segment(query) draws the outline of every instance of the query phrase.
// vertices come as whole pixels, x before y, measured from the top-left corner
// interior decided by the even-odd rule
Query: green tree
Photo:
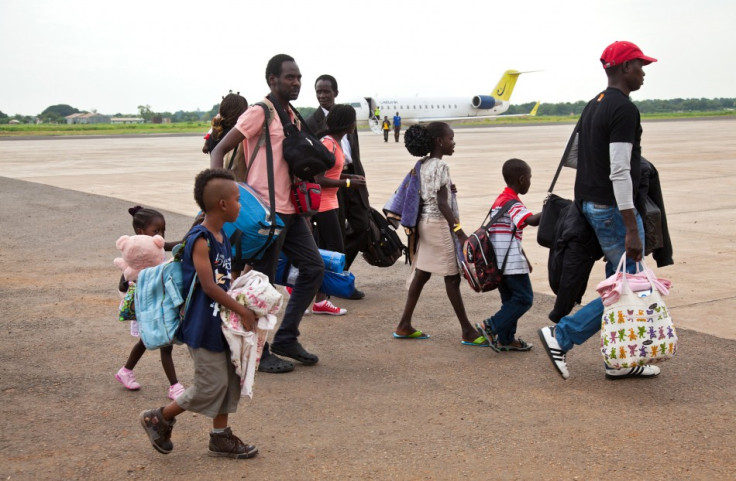
[[[81,111],[69,105],[65,104],[58,104],[47,107],[39,116],[44,122],[65,122],[65,117],[72,114],[76,113],[80,113]]]
[[[139,112],[140,117],[142,117],[146,122],[150,122],[155,114],[151,109],[150,105],[146,104],[148,105],[139,105],[137,108]]]
[[[216,116],[219,112],[219,103],[213,105],[212,109],[206,113],[205,117],[207,118],[204,120],[210,120]]]

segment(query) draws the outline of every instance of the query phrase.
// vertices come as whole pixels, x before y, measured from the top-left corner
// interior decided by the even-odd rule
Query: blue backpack
[[[276,239],[285,225],[282,219],[277,215],[275,210],[274,163],[269,130],[270,115],[268,107],[263,102],[254,104],[264,109],[264,125],[262,133],[246,166],[248,173],[251,169],[257,153],[261,146],[265,141],[266,155],[266,164],[269,192],[269,202],[267,203],[246,183],[239,183],[241,209],[238,218],[233,222],[225,223],[223,229],[229,240],[232,247],[232,255],[234,260],[249,262],[261,259],[266,250]]]
[[[135,291],[135,310],[141,339],[147,349],[157,349],[164,346],[171,345],[174,341],[196,285],[197,277],[196,272],[190,286],[184,286],[181,258],[184,250],[184,243],[176,246],[173,251],[174,259],[154,267],[144,269],[139,273]]]

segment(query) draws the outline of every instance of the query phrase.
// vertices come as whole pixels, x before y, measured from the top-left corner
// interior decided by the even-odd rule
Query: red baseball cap
[[[625,41],[616,41],[606,47],[602,54],[600,59],[604,69],[619,65],[624,62],[636,59],[640,59],[644,61],[644,66],[657,61],[655,58],[644,55],[641,49],[633,43]]]

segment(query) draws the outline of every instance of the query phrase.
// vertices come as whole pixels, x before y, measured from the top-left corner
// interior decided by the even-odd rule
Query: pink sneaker
[[[312,314],[321,314],[337,316],[341,316],[347,313],[347,309],[335,307],[331,302],[327,299],[318,303],[314,303],[312,307]]]
[[[133,371],[129,370],[123,367],[115,374],[115,379],[119,381],[123,386],[129,390],[139,390],[141,386],[136,381]]]
[[[168,397],[172,400],[176,400],[185,390],[184,386],[177,382],[176,384],[170,386],[168,393]]]

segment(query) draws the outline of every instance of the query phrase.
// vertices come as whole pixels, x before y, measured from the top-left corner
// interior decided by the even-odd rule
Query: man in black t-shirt
[[[641,167],[641,127],[639,111],[628,95],[642,86],[645,74],[642,67],[656,61],[631,42],[618,41],[606,47],[600,59],[608,79],[608,87],[589,102],[582,113],[578,133],[578,158],[575,185],[575,200],[581,203],[584,216],[594,231],[607,262],[606,276],[611,276],[625,251],[627,258],[627,270],[634,272],[636,262],[641,260],[644,241],[643,225],[636,208],[639,203],[636,197]],[[573,314],[562,318],[557,325],[540,329],[539,336],[554,366],[565,380],[569,377],[565,354],[575,345],[580,345],[599,331],[604,307],[599,297]],[[660,369],[652,364],[622,369],[606,368],[606,378],[619,379],[630,377],[652,377],[659,374]]]

